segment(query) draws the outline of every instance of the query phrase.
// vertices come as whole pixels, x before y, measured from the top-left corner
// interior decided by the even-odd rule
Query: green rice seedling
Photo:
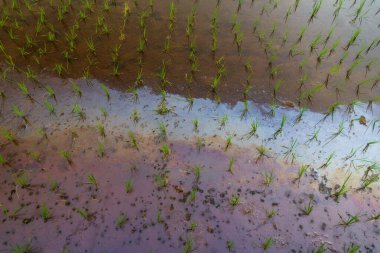
[[[53,104],[47,99],[45,99],[44,104],[45,107],[51,116],[53,113],[53,115],[57,115],[55,113],[55,110]]]
[[[17,176],[16,175],[15,182],[16,186],[18,186],[22,188],[26,188],[30,186],[29,178],[28,177],[26,173],[23,173],[21,174]]]
[[[24,82],[17,82],[17,85],[21,92],[30,99],[32,99],[32,95],[30,93],[28,88]]]
[[[87,181],[88,181],[87,183],[94,186],[97,192],[98,188],[98,183],[94,175],[91,174],[87,176]]]
[[[102,116],[105,118],[107,118],[108,114],[107,110],[103,107],[100,107],[99,110],[100,111]]]
[[[224,151],[226,152],[228,148],[232,145],[232,139],[233,135],[232,134],[228,136],[226,140],[226,145],[225,143]]]
[[[258,156],[256,160],[257,161],[263,158],[264,157],[265,157],[269,158],[268,153],[269,151],[263,144],[258,147],[256,147],[257,153],[258,151]]]
[[[305,175],[306,171],[310,168],[310,165],[306,164],[303,164],[299,169],[297,173],[297,176],[294,181],[296,181],[300,182],[301,178]]]
[[[118,229],[122,229],[128,220],[127,216],[124,214],[120,214],[117,218],[115,222],[116,224],[116,228]]]
[[[89,210],[83,209],[78,209],[76,210],[79,215],[84,219],[88,221],[90,220],[92,215],[87,211]]]
[[[376,144],[380,143],[380,140],[375,141],[367,142],[362,150],[362,153],[365,153],[368,149],[369,147],[375,144]]]
[[[40,214],[43,221],[43,222],[47,222],[51,217],[51,216],[50,212],[48,208],[44,203],[40,208]]]
[[[275,131],[273,135],[274,139],[276,139],[278,135],[282,133],[283,131],[284,126],[286,121],[286,116],[287,115],[283,114],[282,119],[280,125],[280,127]]]
[[[196,181],[199,181],[201,173],[201,168],[199,164],[196,164],[193,169],[194,171]]]
[[[356,95],[358,96],[360,95],[360,91],[361,87],[362,87],[369,84],[371,80],[372,81],[375,79],[371,78],[367,78],[359,82],[356,86]]]
[[[193,240],[191,237],[189,238],[188,238],[183,246],[182,251],[182,253],[190,253],[194,251]]]
[[[316,1],[315,1],[313,5],[311,14],[309,18],[308,23],[311,23],[316,16],[320,9],[323,1],[322,0],[318,0]]]
[[[96,49],[95,44],[92,38],[93,37],[91,37],[87,39],[86,42],[87,48],[90,53],[96,55]]]
[[[310,215],[313,210],[314,206],[313,205],[313,201],[311,198],[308,203],[308,204],[305,205],[301,210],[303,214],[308,216],[309,215]]]
[[[325,85],[321,83],[317,83],[316,85],[308,90],[301,92],[300,96],[299,97],[299,101],[301,102],[305,100],[306,98],[310,103],[316,93],[318,93],[324,86]]]
[[[163,141],[167,139],[167,131],[166,127],[164,123],[160,123],[159,128],[160,133],[159,134],[159,139]]]
[[[28,122],[25,114],[17,105],[13,105],[12,110],[15,116],[19,118],[24,120],[27,123]]]
[[[155,181],[157,185],[159,188],[163,188],[167,186],[169,183],[169,179],[166,173],[161,173],[163,174],[160,174],[155,177]]]
[[[335,30],[335,26],[331,26],[329,30],[323,43],[325,46],[327,43],[330,39]]]
[[[282,85],[283,81],[282,79],[277,79],[279,80],[276,80],[274,85],[273,94],[274,98],[277,98],[277,95],[281,85]]]
[[[17,145],[18,143],[14,136],[9,130],[3,129],[1,131],[4,138],[8,141]]]
[[[339,125],[338,130],[331,135],[327,140],[327,142],[322,146],[325,146],[333,140],[342,134],[344,129],[344,122],[342,121]]]
[[[327,158],[325,162],[319,167],[319,169],[326,168],[331,164],[332,160],[335,156],[335,152],[332,152]]]
[[[49,182],[50,186],[50,190],[54,192],[58,190],[59,186],[58,182],[56,181],[58,180],[50,180]]]
[[[346,74],[346,80],[348,80],[349,79],[351,74],[353,70],[359,66],[363,61],[363,59],[357,59],[359,60],[355,60],[351,65],[347,71]]]
[[[79,85],[72,81],[70,81],[72,85],[72,87],[74,94],[78,96],[78,97],[82,97],[82,93],[83,94],[81,89]]]
[[[298,146],[297,141],[297,140],[292,138],[289,147],[283,146],[286,149],[284,153],[284,157],[285,161],[288,161],[289,158],[291,158],[291,164],[293,164],[295,159],[297,155],[295,151],[296,147]]]
[[[270,75],[270,76],[273,80],[277,75],[280,70],[281,65],[279,65],[281,64],[277,65],[271,68]]]
[[[138,150],[139,150],[138,143],[134,132],[130,131],[128,133],[130,146]]]
[[[339,65],[343,65],[342,64],[345,60],[345,58],[346,60],[349,54],[349,51],[345,51],[342,55],[339,61]]]
[[[257,136],[257,130],[259,126],[258,120],[253,120],[251,123],[251,127],[249,132],[247,134],[247,138],[249,139],[254,136]]]
[[[100,122],[98,122],[96,126],[96,127],[98,131],[101,136],[102,137],[104,138],[106,136],[105,131],[104,125]]]
[[[341,186],[338,188],[334,194],[335,199],[338,203],[339,202],[339,198],[348,192],[348,190],[347,183],[352,174],[351,172],[344,180]]]
[[[237,194],[233,194],[230,199],[230,204],[232,207],[236,207],[240,202],[240,198]]]
[[[171,83],[167,80],[167,76],[166,67],[165,61],[162,61],[162,64],[159,72],[158,75],[160,79],[161,83],[161,87],[164,91],[166,86],[167,85],[171,85]]]
[[[273,241],[272,237],[269,237],[264,241],[263,246],[264,251],[266,251],[273,245]]]
[[[266,186],[270,186],[274,179],[274,175],[272,171],[269,172],[269,173],[265,171],[264,171],[262,175],[263,175],[264,183]]]
[[[132,113],[132,119],[135,124],[136,124],[138,123],[140,119],[140,115],[138,111],[136,110],[135,109]]]
[[[17,244],[11,247],[10,252],[13,253],[30,253],[32,252],[32,248],[30,244],[31,243],[28,243],[24,244]]]
[[[195,118],[193,121],[193,128],[195,132],[198,132],[199,130],[199,122],[198,118]]]
[[[324,243],[323,243],[314,251],[312,252],[314,253],[326,253],[326,251]]]
[[[319,63],[325,58],[326,58],[327,54],[329,51],[330,50],[326,47],[322,49],[318,55],[317,60],[318,64]]]
[[[235,157],[231,157],[229,163],[228,170],[227,171],[231,173],[232,174],[233,174],[232,169],[232,168],[235,163]]]
[[[319,33],[315,39],[311,42],[310,47],[310,52],[312,52],[317,48],[320,43],[321,37],[321,33]]]
[[[307,29],[307,26],[303,26],[303,28],[302,26],[298,35],[297,43],[300,43],[302,40]]]
[[[126,181],[125,185],[125,189],[126,193],[131,193],[133,189],[133,182],[131,178],[130,178]]]
[[[369,218],[368,217],[368,221],[376,221],[380,219],[380,212],[377,213],[373,215]]]
[[[302,119],[304,115],[305,111],[306,113],[307,108],[305,107],[301,107],[299,110],[299,114],[297,116],[294,121],[294,125],[299,123]]]
[[[157,223],[163,223],[164,221],[162,215],[161,210],[158,210],[157,212],[156,219]]]
[[[170,155],[171,155],[172,152],[169,146],[166,143],[162,144],[162,145],[160,150],[162,154],[162,158],[165,159]]]
[[[232,251],[235,247],[235,242],[233,241],[227,241],[227,247],[228,251]],[[239,0],[239,4],[240,2],[242,0]]]
[[[364,43],[357,53],[355,57],[355,61],[356,60],[363,57],[362,54],[366,48],[366,44]]]
[[[72,113],[77,114],[75,115],[81,119],[81,120],[85,120],[86,116],[86,115],[82,108],[79,104],[75,103],[72,110]]]
[[[63,65],[59,63],[60,64],[55,64],[53,69],[53,73],[54,72],[60,77],[62,77],[62,75],[64,71],[65,70]]]
[[[31,66],[28,66],[25,72],[25,74],[28,80],[30,80],[37,81],[37,76],[34,72],[30,67]]]
[[[338,224],[346,228],[347,227],[352,225],[360,221],[359,219],[359,215],[348,215],[350,216],[346,218],[348,219],[344,219],[340,214],[338,214],[341,220],[342,221]]]
[[[360,246],[356,245],[357,244],[352,243],[345,252],[348,253],[356,253],[360,251]]]
[[[100,85],[100,86],[104,93],[105,93],[107,100],[110,100],[111,97],[108,89],[102,82]]]
[[[334,15],[333,23],[335,20],[338,16],[340,12],[340,11],[342,8],[344,1],[345,0],[337,0],[335,5],[337,6],[335,10],[334,9],[333,17]]]
[[[61,157],[65,160],[70,164],[74,163],[73,162],[71,157],[71,153],[69,151],[65,150],[61,150],[60,153]]]
[[[1,153],[0,155],[0,165],[5,165],[9,164],[9,162]]]
[[[362,12],[365,4],[366,2],[366,0],[362,0],[359,5],[357,9],[355,11],[355,15],[353,19],[352,18],[352,22],[355,22]]]
[[[244,107],[241,112],[241,116],[240,117],[241,119],[246,118],[249,111],[249,107],[248,100],[246,99],[243,101]]]
[[[200,152],[201,148],[205,146],[205,142],[204,138],[198,136],[196,140],[196,147],[198,151],[198,153]]]
[[[189,198],[190,202],[193,203],[195,201],[196,197],[197,190],[194,188],[190,191]]]
[[[367,72],[371,71],[371,68],[372,66],[377,64],[377,59],[373,59],[371,60],[367,63],[365,67],[366,69],[366,74],[367,76]]]
[[[371,110],[369,111],[373,112],[373,103],[378,102],[380,101],[380,96],[376,96],[374,97],[370,99],[369,99],[366,111]]]
[[[364,177],[362,180],[361,186],[358,189],[358,191],[367,189],[369,187],[374,183],[378,182],[380,179],[380,174],[372,174],[374,175]]]
[[[331,116],[331,117],[333,121],[334,114],[339,107],[339,106],[343,105],[339,102],[336,102],[331,105],[330,105],[321,121],[323,121],[330,116]]]
[[[145,43],[146,43],[144,39],[142,38],[140,38],[139,41],[138,45],[136,50],[137,50],[138,53],[144,54],[145,48]],[[165,47],[164,52],[168,53],[167,52],[169,51],[166,51],[167,47],[167,41],[168,41],[166,38],[165,43]],[[169,47],[170,49],[170,45],[169,43]],[[170,44],[170,41],[169,42]]]
[[[97,153],[99,157],[104,157],[105,154],[104,147],[103,143],[99,142],[98,145],[97,149]]]
[[[346,45],[344,49],[347,50],[353,45],[359,36],[361,32],[360,28],[359,28],[354,31],[353,32],[350,39]]]
[[[329,51],[329,56],[333,54],[336,50],[337,49],[341,42],[341,37],[340,37],[336,39],[333,43]]]
[[[275,208],[271,208],[273,209],[267,210],[265,212],[268,219],[272,218],[278,214],[278,210]]]
[[[221,117],[220,122],[220,127],[221,129],[225,128],[226,124],[226,123],[228,120],[228,116],[229,115],[225,114]]]

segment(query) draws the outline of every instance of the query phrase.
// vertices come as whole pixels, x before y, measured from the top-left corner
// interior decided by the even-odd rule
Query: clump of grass
[[[278,210],[275,208],[273,208],[269,210],[264,211],[266,212],[267,219],[268,217],[269,219],[272,218],[278,214]]]
[[[105,131],[104,125],[100,122],[98,122],[96,126],[96,127],[98,131],[101,136],[102,137],[104,138],[106,136]]]
[[[0,165],[5,165],[9,164],[9,162],[1,153],[0,155]]]
[[[199,164],[198,164],[196,165],[195,165],[193,169],[194,171],[196,181],[199,181],[201,174],[201,168]]]
[[[104,157],[105,154],[104,147],[103,143],[99,142],[98,144],[97,153],[99,157]]]
[[[131,178],[130,178],[126,181],[125,185],[125,189],[126,193],[131,193],[133,189],[133,182]]]
[[[166,173],[162,173],[160,174],[155,177],[155,181],[156,183],[159,188],[163,188],[167,186],[169,183],[169,179]]]
[[[265,157],[269,158],[268,153],[269,151],[263,144],[258,147],[256,147],[256,149],[259,154],[257,159],[255,160],[257,161],[263,158],[264,157]]]
[[[228,148],[232,145],[232,139],[233,135],[229,135],[226,140],[226,142],[224,150],[226,152]]]

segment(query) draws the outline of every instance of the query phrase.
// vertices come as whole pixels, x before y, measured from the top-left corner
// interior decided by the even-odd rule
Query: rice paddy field
[[[0,8],[0,252],[25,253],[83,253],[128,253],[305,252],[309,253],[336,252],[380,252],[380,67],[380,1],[374,0],[96,0],[1,0]]]

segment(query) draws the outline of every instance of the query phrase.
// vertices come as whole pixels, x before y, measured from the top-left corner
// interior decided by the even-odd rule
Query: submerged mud
[[[109,99],[97,80],[63,79],[40,76],[37,82],[29,83],[30,97],[20,93],[17,87],[7,84],[22,80],[18,73],[10,73],[10,79],[0,85],[7,95],[2,101],[2,130],[8,130],[15,136],[12,142],[2,134],[0,153],[8,161],[1,166],[0,204],[2,208],[0,234],[2,250],[8,250],[18,244],[29,243],[35,252],[122,252],[126,251],[141,252],[229,252],[228,247],[234,252],[262,252],[266,247],[268,252],[311,252],[321,247],[333,252],[344,252],[355,244],[364,252],[377,252],[380,248],[377,238],[379,233],[378,220],[373,217],[378,216],[380,191],[378,181],[361,190],[365,176],[377,175],[376,166],[379,162],[377,143],[364,150],[366,143],[379,138],[378,125],[371,124],[379,115],[379,108],[375,103],[371,110],[366,111],[366,105],[360,105],[352,112],[347,112],[345,107],[339,107],[336,112],[325,119],[323,114],[306,111],[298,123],[299,108],[277,108],[271,112],[270,106],[249,102],[249,110],[243,114],[244,104],[238,103],[235,107],[197,98],[191,103],[181,96],[170,94],[156,95],[146,87],[130,94],[109,89]],[[337,199],[336,193],[351,172],[346,193]],[[257,120],[259,124],[256,132],[250,137],[249,133],[252,120]],[[41,215],[41,207],[48,207],[50,217],[44,222]],[[48,96],[46,89],[47,83],[55,91],[56,100]],[[300,167],[306,164],[310,165],[303,176],[297,180]],[[341,135],[331,138],[342,121],[344,129]],[[44,103],[48,99],[54,106],[54,113],[50,114]],[[24,118],[14,115],[14,105],[24,112]],[[319,128],[318,140],[308,141],[313,132]],[[75,103],[81,106],[83,117],[73,110]],[[282,131],[275,135],[284,116],[286,120]],[[24,188],[20,185],[19,178],[25,176],[28,180]],[[360,115],[366,118],[366,126],[356,120]],[[359,218],[350,225],[342,225],[352,217]],[[325,167],[326,159],[333,152],[333,158]],[[292,140],[297,140],[297,145],[289,151]],[[105,127],[103,135],[99,129],[99,122]],[[308,205],[313,207],[309,215],[305,210]],[[263,145],[267,151],[261,155],[259,151]],[[81,93],[74,89],[73,83],[80,87]],[[165,114],[160,109],[163,102],[166,107]],[[169,149],[166,157],[164,151],[165,143]],[[352,149],[358,151],[346,159]],[[223,125],[220,120],[226,115],[227,119]],[[63,151],[69,152],[65,160]],[[374,170],[366,170],[373,165]]]
[[[172,154],[166,159],[162,159],[161,146],[154,135],[138,136],[139,150],[131,148],[126,140],[116,132],[108,132],[105,142],[106,149],[104,157],[98,157],[96,152],[97,132],[92,128],[70,129],[50,134],[47,139],[32,135],[19,139],[19,146],[7,147],[5,154],[13,157],[11,165],[3,168],[0,201],[3,210],[9,210],[8,215],[2,215],[1,234],[2,248],[6,249],[16,243],[28,241],[36,252],[58,252],[65,247],[71,252],[116,252],[127,251],[150,252],[177,252],[182,250],[187,242],[191,240],[191,248],[197,252],[227,252],[227,241],[234,241],[233,252],[261,252],[265,240],[271,236],[273,244],[267,252],[310,252],[323,245],[329,250],[339,252],[349,248],[353,242],[367,252],[377,252],[379,245],[376,240],[380,231],[376,221],[367,221],[380,209],[378,196],[365,192],[351,192],[337,202],[330,196],[318,190],[319,180],[309,173],[298,182],[294,182],[297,166],[285,166],[270,158],[256,163],[251,150],[234,147],[225,152],[217,148],[219,138],[211,138],[200,152],[193,142],[169,141]],[[28,175],[30,185],[23,189],[15,184],[15,178],[21,173]],[[348,227],[341,225],[340,214],[343,219],[356,214],[360,214],[360,221]],[[56,152],[60,149],[70,149],[72,154],[72,164],[67,163]],[[50,210],[51,216],[45,223],[40,216],[40,207],[45,204]],[[263,172],[273,172],[274,180],[266,186]],[[29,150],[40,151],[41,157],[36,161],[30,160]],[[310,201],[314,207],[310,215],[305,215],[302,210]],[[98,188],[88,183],[87,175],[93,175],[97,180]],[[126,194],[125,183],[130,179],[133,183],[132,191]],[[227,172],[229,161],[232,155],[236,160],[231,172]],[[234,208],[230,202],[233,195],[239,196],[239,203]],[[77,213],[83,209],[90,215],[87,220]],[[52,190],[50,184],[55,179],[58,183],[57,189]],[[194,169],[197,163],[201,169],[197,179]],[[117,220],[124,216],[125,222],[118,227]],[[14,216],[9,215],[21,206],[24,207]],[[162,176],[167,180],[164,186],[159,180]],[[194,200],[190,196],[192,190],[196,192]]]
[[[55,74],[66,78],[95,78],[123,91],[135,86],[146,85],[157,91],[163,90],[160,72],[165,64],[167,84],[164,90],[187,97],[212,98],[233,104],[244,99],[260,102],[281,104],[282,101],[290,101],[322,112],[337,100],[346,105],[357,99],[364,101],[375,99],[379,93],[378,78],[378,61],[380,50],[377,35],[379,31],[379,3],[375,1],[365,1],[359,18],[355,19],[355,14],[363,1],[343,1],[338,16],[334,17],[340,1],[323,1],[316,17],[308,23],[313,5],[307,1],[299,1],[296,8],[294,1],[174,1],[174,12],[173,31],[169,30],[171,1],[154,0],[150,6],[150,1],[127,1],[128,13],[125,17],[125,1],[96,1],[89,6],[74,0],[60,20],[58,15],[65,7],[66,2],[43,1],[28,6],[21,2],[13,6],[9,0],[1,2],[3,26],[0,30],[0,39],[5,51],[0,56],[2,62],[13,63],[21,71],[33,70],[36,74],[43,73]],[[220,78],[218,88],[213,92],[212,86],[219,69],[217,61],[223,59],[226,75]],[[193,14],[192,7],[194,11],[193,32],[188,36],[186,31],[188,20]],[[216,21],[216,47],[213,53],[212,19]],[[360,31],[360,35],[349,48],[345,49],[355,31]],[[321,89],[313,95],[310,102],[305,96],[321,83]],[[326,49],[328,53],[320,61],[317,56]],[[195,66],[192,72],[192,49],[195,53]],[[282,83],[274,96],[276,82]],[[242,38],[241,47],[237,46],[237,37]],[[139,49],[139,43],[144,40],[144,50]],[[94,49],[89,48],[90,40],[94,45]],[[41,15],[45,21],[41,24]],[[58,74],[57,67],[62,67]],[[49,38],[53,33],[55,38]]]

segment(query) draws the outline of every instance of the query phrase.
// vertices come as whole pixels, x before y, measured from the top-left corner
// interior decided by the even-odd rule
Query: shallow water
[[[292,101],[319,111],[325,111],[335,100],[347,104],[356,99],[367,101],[379,95],[377,63],[366,69],[368,63],[379,58],[380,50],[376,42],[380,15],[376,13],[380,6],[377,1],[366,1],[362,13],[366,16],[353,22],[355,10],[359,7],[359,1],[345,1],[335,21],[333,16],[335,1],[323,1],[316,18],[308,25],[302,40],[298,42],[299,34],[302,27],[307,24],[311,10],[311,4],[302,0],[294,13],[293,1],[244,1],[239,12],[237,13],[238,1],[175,1],[176,13],[173,33],[169,31],[169,11],[170,1],[154,1],[153,11],[149,6],[148,1],[129,3],[130,13],[127,23],[123,29],[123,16],[124,2],[116,1],[116,6],[111,5],[109,12],[103,10],[103,1],[92,5],[93,12],[87,11],[87,20],[81,21],[78,13],[85,10],[84,5],[74,1],[60,23],[57,18],[57,8],[63,4],[55,3],[50,7],[48,0],[32,7],[32,11],[28,11],[24,3],[19,5],[25,20],[19,23],[20,28],[14,28],[11,21],[19,16],[16,12],[7,1],[2,13],[9,12],[5,28],[0,30],[0,37],[5,49],[19,68],[25,71],[28,66],[36,72],[44,72],[55,73],[54,68],[56,64],[64,64],[63,76],[78,78],[84,76],[87,69],[89,75],[124,91],[134,85],[140,68],[142,72],[143,84],[153,87],[157,92],[162,88],[158,74],[165,60],[168,81],[173,85],[165,87],[166,91],[190,97],[215,98],[233,104],[247,97],[256,102],[271,102]],[[326,86],[313,96],[311,102],[300,98],[302,92],[308,92],[319,83],[324,83],[332,66],[338,63],[345,52],[344,48],[350,39],[352,32],[361,28],[361,34],[349,49],[347,58],[341,64],[340,71],[332,73]],[[61,53],[69,48],[67,37],[75,22],[80,26],[76,31],[75,49],[71,53],[71,60],[67,62]],[[227,75],[221,79],[216,93],[212,92],[211,85],[217,73],[216,61],[223,56]],[[198,71],[194,72],[192,84],[185,81],[191,77],[191,65],[189,61],[190,45],[191,40],[196,44],[196,55],[199,64]],[[218,8],[217,29],[217,50],[212,54],[211,21],[214,9]],[[147,15],[145,19],[147,41],[144,53],[137,52],[138,42],[143,35],[143,31],[139,26],[140,18],[143,13]],[[232,29],[232,19],[235,14],[243,39],[240,52],[236,46],[234,33]],[[341,41],[335,52],[318,64],[317,59],[319,53],[325,48],[330,49],[339,37]],[[196,8],[194,31],[188,39],[186,35],[187,18],[191,13],[192,5]],[[118,66],[120,76],[113,76],[112,50],[120,45]],[[46,23],[39,34],[35,32],[41,6],[45,7]],[[99,17],[104,17],[105,23],[110,29],[109,35],[101,34],[96,24]],[[319,33],[322,37],[315,50],[310,53],[310,45]],[[361,60],[360,64],[352,70],[349,79],[345,79],[347,71],[355,60]],[[289,58],[289,52],[293,44],[303,52]],[[49,43],[46,39],[53,26],[57,41]],[[284,80],[274,100],[273,93],[276,80]],[[90,53],[87,44],[92,37],[96,50],[95,54]],[[163,52],[167,36],[171,37],[170,52]],[[34,39],[34,44],[27,48],[25,34]],[[356,59],[357,53],[363,48],[367,49],[374,40],[375,43],[369,51],[365,50]],[[335,28],[328,41],[324,43],[331,27]],[[46,54],[38,55],[38,49],[44,49],[46,44]],[[253,34],[253,24],[257,17],[259,22]],[[278,68],[277,74],[271,79],[271,70]],[[23,58],[19,52],[21,48],[26,49],[26,54]],[[288,9],[293,9],[287,20],[284,19]],[[305,75],[309,76],[302,86],[300,80]],[[305,60],[304,67],[300,71],[299,64]],[[9,30],[15,35],[15,39],[10,39]],[[283,37],[287,30],[287,40],[283,43]],[[264,34],[264,39],[258,40],[259,34]],[[138,64],[138,58],[142,59],[142,68]],[[248,93],[244,95],[244,90],[251,86]],[[277,27],[272,35],[272,31],[274,23]],[[363,81],[358,92],[356,86]],[[246,68],[247,62],[251,67]]]
[[[26,205],[15,218],[3,215],[1,230],[3,250],[21,241],[29,242],[37,252],[57,252],[65,247],[71,252],[115,252],[126,251],[179,252],[188,239],[192,239],[192,248],[198,252],[226,252],[227,240],[235,243],[234,252],[261,252],[265,240],[271,236],[274,245],[267,252],[311,251],[323,244],[328,250],[340,252],[354,243],[369,252],[376,252],[379,246],[376,239],[379,232],[377,221],[366,221],[379,210],[379,187],[377,182],[364,191],[357,191],[367,167],[379,162],[376,144],[363,153],[363,144],[379,137],[378,126],[373,129],[355,122],[351,130],[345,125],[343,134],[328,142],[341,121],[348,122],[362,114],[369,121],[379,117],[379,107],[375,104],[372,112],[366,112],[365,105],[356,108],[356,113],[346,114],[343,106],[333,116],[321,121],[323,114],[307,111],[299,123],[293,123],[298,113],[296,109],[278,108],[273,117],[269,112],[271,107],[250,102],[246,117],[241,118],[242,103],[233,107],[227,104],[218,104],[210,100],[195,99],[190,110],[184,96],[166,94],[167,107],[172,111],[162,116],[156,111],[162,97],[145,88],[138,90],[138,101],[134,100],[132,94],[111,89],[109,102],[97,80],[65,80],[41,76],[31,89],[34,102],[19,93],[16,88],[3,83],[2,87],[13,100],[4,99],[2,128],[10,129],[15,135],[17,145],[2,138],[1,154],[11,162],[3,168],[0,200],[3,210],[8,209],[10,213],[21,205]],[[40,103],[47,94],[42,84],[48,84],[56,91],[57,99],[54,105],[57,116],[51,115]],[[350,170],[353,174],[348,182],[349,192],[337,202],[333,195]],[[15,184],[15,178],[22,173],[27,174],[31,185],[24,190]],[[27,124],[13,115],[11,108],[15,103],[27,114]],[[297,140],[293,164],[284,154],[292,139]],[[39,208],[45,202],[53,216],[45,223],[41,220]],[[87,117],[83,121],[72,112],[73,103],[80,103]],[[347,227],[339,225],[342,219],[359,214],[359,222]],[[311,164],[310,168],[299,182],[295,182],[299,168],[303,163]],[[256,136],[247,137],[252,118],[260,122]],[[320,127],[320,142],[305,143],[316,127]],[[122,212],[128,219],[123,229],[116,229],[116,220]],[[283,132],[274,139],[273,134],[277,129],[283,115],[287,118]],[[311,199],[314,207],[310,216],[302,215],[302,209]],[[166,159],[160,150],[164,142],[171,147],[171,155]],[[319,168],[331,152],[335,152],[334,159],[326,168]],[[132,146],[128,131],[135,131],[139,150]],[[72,82],[78,83],[82,91],[82,97],[73,95]],[[262,144],[270,151],[260,159],[256,148]],[[58,153],[62,150],[69,150],[72,164],[64,160]],[[273,172],[274,179],[269,186],[265,186],[264,173]],[[88,183],[87,175],[94,175],[98,183],[98,191]],[[159,123],[164,123],[167,131],[167,140],[160,138]],[[102,138],[96,128],[97,121],[104,124],[106,137]],[[130,178],[133,182],[133,193],[125,193],[125,183]],[[87,222],[76,211],[85,208],[91,216]],[[241,201],[235,208],[230,205],[230,199],[236,193]],[[99,157],[97,151],[99,141],[104,144],[105,157]],[[198,163],[202,167],[199,181],[195,179],[194,168]],[[167,187],[159,187],[157,180],[158,175],[167,179]],[[359,149],[355,156],[345,161],[341,160],[353,149]],[[56,191],[49,190],[51,180],[57,180],[59,187]],[[226,137],[232,134],[232,143],[225,152]],[[224,128],[219,125],[222,115],[229,116]],[[47,139],[35,131],[41,127],[46,129]],[[99,110],[103,105],[109,114],[104,119]],[[139,121],[134,123],[132,115],[135,110],[139,112]],[[190,202],[191,189],[197,189],[195,200]],[[232,156],[235,160],[231,173],[227,171]],[[192,220],[198,225],[193,231],[188,229]],[[199,129],[195,131],[193,121],[199,118]],[[38,161],[32,159],[32,153],[40,154]],[[277,214],[270,218],[266,216],[271,210]],[[16,80],[21,77],[16,73],[10,76]],[[162,222],[157,221],[158,211],[162,217]]]
[[[124,1],[94,1],[85,21],[80,19],[80,12],[85,10],[86,1],[73,0],[60,23],[57,12],[69,1],[38,1],[28,10],[26,2],[4,1],[0,2],[0,68],[2,75],[0,82],[0,221],[0,252],[12,251],[15,245],[31,244],[32,252],[300,252],[316,252],[323,248],[328,252],[347,252],[356,244],[362,252],[378,252],[380,193],[379,179],[380,115],[378,77],[378,62],[368,67],[371,60],[377,60],[380,53],[378,37],[380,4],[376,1],[345,1],[335,21],[333,14],[340,1],[324,1],[316,17],[308,24],[313,1],[301,1],[296,9],[294,1],[153,1],[153,7],[146,1],[128,1],[129,14],[123,17]],[[338,65],[353,31],[359,28],[362,33],[349,48],[347,57]],[[217,9],[217,49],[212,53],[212,18]],[[341,42],[334,52],[318,62],[317,57],[322,50],[329,49],[339,37]],[[186,37],[187,18],[195,7],[194,33]],[[189,58],[192,40],[199,69],[192,73]],[[69,49],[70,28],[76,37],[70,60],[64,58],[63,52]],[[221,77],[219,86],[212,90],[211,85],[222,64],[226,69],[226,75]],[[173,3],[175,7],[174,30],[169,32],[169,8]],[[147,39],[144,52],[136,51],[145,26]],[[309,46],[319,33],[322,39],[313,51]],[[289,50],[296,45],[303,52],[290,57]],[[163,83],[158,75],[164,63],[167,72]],[[120,44],[118,59],[113,61],[112,50]],[[361,3],[365,3],[359,19],[353,18]],[[243,38],[240,50],[237,45],[234,30]],[[50,211],[45,223],[41,213],[42,206]],[[97,51],[90,52],[87,44],[91,37]],[[47,41],[49,30],[57,36],[54,42]],[[165,41],[170,36],[170,50],[164,53]],[[305,24],[307,28],[302,39],[298,39],[300,30]],[[53,68],[62,64],[63,71],[60,76]],[[35,30],[40,19],[44,20],[39,33]],[[119,76],[112,74],[114,66],[119,66]],[[105,25],[111,30],[108,35],[101,32]],[[276,92],[274,85],[280,80],[284,80]],[[331,66],[340,66],[340,72],[334,73]],[[305,74],[309,77],[302,86],[300,80]],[[331,27],[336,27],[327,41],[327,35]],[[141,15],[146,15],[144,24],[140,27]],[[284,18],[288,9],[292,10],[288,20]],[[27,47],[27,35],[34,41]],[[141,70],[141,84],[135,80]],[[257,28],[253,32],[253,23],[257,17]],[[351,225],[342,225],[357,217]],[[106,3],[110,4],[108,12],[103,8]],[[299,178],[301,168],[308,168]],[[233,18],[235,14],[237,22],[233,28]],[[313,209],[307,215],[306,206]],[[49,86],[55,95],[49,95]],[[315,87],[322,88],[313,94]]]

